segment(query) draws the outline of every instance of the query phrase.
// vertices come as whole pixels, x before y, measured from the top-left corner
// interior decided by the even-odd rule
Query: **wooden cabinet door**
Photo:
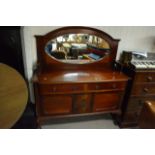
[[[99,112],[107,110],[111,110],[116,109],[118,108],[121,100],[121,93],[120,95],[117,91],[117,93],[103,93],[95,94],[94,96],[94,100],[93,111],[95,112]]]
[[[44,114],[49,115],[65,114],[68,114],[72,112],[72,97],[68,95],[69,96],[65,95],[52,95],[50,96],[43,96],[42,99],[42,110]]]
[[[74,104],[73,102],[74,111],[73,109],[74,113],[89,113],[91,110],[90,111],[91,107],[91,103],[90,105],[91,101],[91,95],[90,95],[84,94],[86,95],[75,95],[74,98],[74,102],[73,100]]]

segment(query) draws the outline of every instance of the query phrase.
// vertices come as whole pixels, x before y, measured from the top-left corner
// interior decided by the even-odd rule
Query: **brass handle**
[[[148,93],[149,89],[148,88],[144,88],[143,91],[146,93]]]
[[[147,79],[148,81],[152,81],[153,78],[150,76],[148,76]]]

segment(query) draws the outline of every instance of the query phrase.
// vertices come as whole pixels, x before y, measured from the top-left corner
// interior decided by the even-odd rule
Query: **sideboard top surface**
[[[123,81],[127,81],[129,78],[127,76],[120,72],[108,70],[104,71],[100,70],[95,70],[75,71],[67,70],[69,71],[58,70],[60,71],[47,72],[40,74],[39,75],[34,77],[34,81],[39,81],[39,83],[66,83],[70,82],[75,83],[87,83],[106,82]]]

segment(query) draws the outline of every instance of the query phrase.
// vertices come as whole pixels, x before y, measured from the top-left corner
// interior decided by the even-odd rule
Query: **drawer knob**
[[[145,88],[143,89],[145,93],[148,93],[149,89],[147,88]]]
[[[150,76],[148,76],[147,79],[149,82],[152,81],[153,78]]]

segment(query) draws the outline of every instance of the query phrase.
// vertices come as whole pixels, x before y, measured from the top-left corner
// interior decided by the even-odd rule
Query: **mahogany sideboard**
[[[40,125],[48,122],[52,119],[82,116],[99,115],[99,114],[110,113],[120,115],[121,111],[122,101],[124,97],[124,94],[129,77],[123,73],[115,69],[114,64],[119,40],[113,38],[104,32],[93,28],[85,27],[63,27],[65,28],[60,28],[45,35],[41,36],[36,36],[37,46],[38,61],[37,62],[37,69],[34,73],[34,77],[33,78],[35,94],[36,108],[38,124]],[[77,60],[67,60],[71,58],[70,54],[65,63],[59,59],[54,58],[45,52],[45,47],[49,41],[57,37],[68,34],[74,34],[72,33],[78,34],[79,33],[98,36],[100,40],[103,39],[108,43],[109,48],[101,59],[91,62],[85,63],[81,60],[82,55],[78,56],[80,59],[77,63],[68,63],[72,61],[77,62]],[[99,53],[101,50],[101,46],[100,49],[97,46],[94,51]],[[105,52],[105,48],[101,51]],[[87,61],[92,61],[92,58]],[[88,48],[87,53],[90,52]],[[78,44],[79,47],[79,41]]]

